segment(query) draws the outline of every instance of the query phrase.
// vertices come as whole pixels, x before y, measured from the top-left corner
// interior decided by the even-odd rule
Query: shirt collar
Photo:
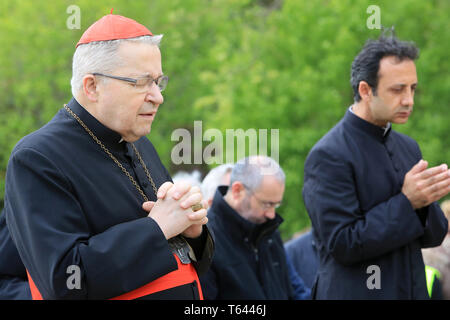
[[[363,119],[356,115],[353,111],[353,105],[349,107],[344,119],[355,127],[359,129],[363,130],[378,139],[382,141],[387,139],[392,129],[392,125],[389,121],[386,127],[381,127],[373,124]]]
[[[250,234],[252,230],[256,225],[247,220],[238,214],[226,201],[224,197],[227,192],[228,186],[219,186],[216,191],[213,200],[211,207],[212,210],[220,215],[224,216],[227,223],[233,224],[236,228],[236,225],[242,234]]]
[[[75,98],[72,98],[67,105],[85,124],[100,141],[109,149],[117,151],[127,151],[126,147],[127,143],[122,138],[120,134],[104,125],[99,121],[92,115],[82,106],[78,102]]]

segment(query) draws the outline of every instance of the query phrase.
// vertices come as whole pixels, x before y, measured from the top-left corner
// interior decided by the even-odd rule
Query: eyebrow
[[[404,88],[404,87],[408,87],[409,85],[401,83],[396,83],[398,84],[394,84],[390,86],[391,88],[394,87],[399,87],[397,86]],[[414,83],[410,86],[417,86],[418,83]]]
[[[155,77],[153,77],[150,73],[146,73],[142,74],[132,73],[131,76],[134,76],[140,78],[151,77],[155,79],[159,77],[164,75],[163,71],[161,74],[160,74]]]

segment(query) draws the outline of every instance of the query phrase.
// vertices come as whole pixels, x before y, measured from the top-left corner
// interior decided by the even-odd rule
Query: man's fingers
[[[195,223],[198,224],[206,224],[208,220],[207,215],[207,211],[208,207],[207,200],[202,200],[200,203],[202,204],[203,208],[201,209],[188,214],[188,217],[190,221],[196,221]],[[199,220],[201,220],[202,221],[197,221]]]
[[[201,193],[201,191],[200,187],[196,186],[192,186],[190,190],[188,191],[191,193]]]
[[[196,193],[200,193],[201,195],[201,191],[199,187],[197,186],[193,186],[185,192],[184,193],[181,198],[182,201],[186,200],[189,196]],[[185,191],[184,189],[183,191]]]
[[[178,200],[184,196],[191,188],[191,186],[186,182],[181,181],[174,184],[171,182],[166,182],[160,186],[157,193],[157,197],[160,199],[164,199],[167,195],[172,196],[173,199]]]
[[[184,209],[186,209],[202,201],[202,194],[198,192],[191,194],[186,198],[186,199],[181,202],[180,206]]]
[[[421,160],[413,166],[410,170],[409,172],[413,174],[416,174],[422,171],[427,168],[428,164],[428,162],[424,160]]]
[[[448,168],[446,164],[442,164],[442,165],[430,168],[427,169],[419,173],[418,176],[419,179],[428,179],[436,175],[444,172],[447,171]]]
[[[202,207],[206,208],[205,204],[202,203],[203,200],[203,196],[199,187],[198,186],[194,186],[190,188],[189,192],[185,193],[181,200],[182,201],[180,205],[183,209],[187,209],[195,205],[201,204],[203,206]],[[194,211],[198,209],[193,209]]]
[[[152,201],[148,201],[143,203],[142,207],[145,211],[150,212],[155,204],[156,203]]]
[[[202,218],[201,223],[203,225],[207,224],[208,220],[208,219],[209,218],[206,217]]]
[[[201,203],[204,209],[205,207],[206,211],[209,207],[208,201],[205,199],[204,198],[201,202]]]
[[[201,223],[202,219],[203,221],[205,217],[206,219],[207,214],[207,210],[203,208],[199,210],[188,214],[188,219],[192,222],[196,224]]]
[[[432,202],[436,201],[447,195],[450,191],[450,171],[446,171],[445,174],[446,178],[436,183],[435,183],[424,190],[425,193],[427,193],[431,194]]]
[[[427,179],[424,185],[427,186],[431,186],[436,184],[442,181],[450,179],[450,170],[445,170],[445,171],[438,173],[432,176]]]
[[[172,197],[173,199],[178,200],[182,198],[186,193],[188,193],[191,188],[190,184],[186,182],[182,181],[175,183],[168,193],[168,195]]]
[[[171,189],[173,185],[173,183],[169,181],[168,181],[164,183],[159,187],[157,194],[157,198],[160,199],[164,199],[169,189]]]

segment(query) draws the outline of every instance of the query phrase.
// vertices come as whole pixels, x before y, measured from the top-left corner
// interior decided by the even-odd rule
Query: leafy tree
[[[134,1],[114,0],[107,3],[84,0],[74,1],[3,1],[0,6],[0,115],[0,200],[4,194],[4,180],[10,152],[19,139],[45,124],[70,98],[71,61],[75,45],[88,26],[114,8],[114,13],[130,17],[147,26],[155,34],[164,34],[161,47],[164,71],[170,79],[163,104],[149,136],[172,175],[179,170],[199,169],[204,173],[215,165],[174,164],[170,153],[178,141],[171,141],[171,135],[177,128],[185,128],[193,132],[194,121],[202,120],[203,132],[212,128],[219,129],[225,138],[227,129],[279,129],[279,160],[287,175],[285,198],[279,212],[286,221],[282,226],[283,237],[287,238],[310,223],[301,197],[304,161],[310,149],[343,115],[353,100],[349,79],[351,62],[368,38],[377,38],[381,31],[367,28],[368,1],[332,0],[303,1],[293,0],[214,0]],[[369,4],[379,6],[382,26],[394,26],[399,39],[414,41],[422,52],[417,64],[419,86],[413,115],[407,124],[394,128],[418,140],[425,158],[433,165],[450,162],[450,145],[448,104],[450,100],[449,53],[449,2],[445,0],[407,0],[403,1],[376,1]],[[81,29],[68,29],[66,23],[70,15],[66,11],[70,5],[78,5],[81,11]],[[203,149],[209,142],[203,141]]]

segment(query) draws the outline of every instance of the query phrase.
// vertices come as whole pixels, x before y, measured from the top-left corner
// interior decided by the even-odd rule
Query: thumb
[[[150,212],[155,204],[155,202],[153,201],[148,201],[143,203],[142,207],[145,211]]]
[[[428,164],[428,162],[422,159],[419,162],[414,165],[410,171],[411,173],[415,174],[419,173],[427,168]]]

